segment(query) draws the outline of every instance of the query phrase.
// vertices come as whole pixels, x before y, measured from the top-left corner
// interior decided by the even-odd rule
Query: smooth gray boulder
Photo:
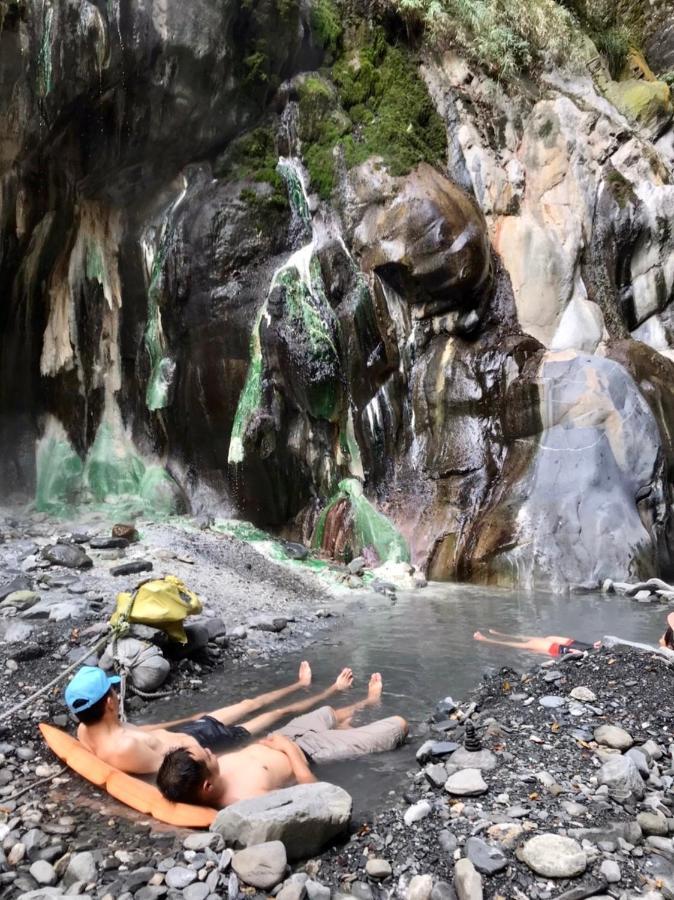
[[[624,755],[615,755],[607,760],[602,766],[599,772],[599,783],[608,787],[609,796],[614,800],[620,803],[642,799],[644,795],[644,783],[635,764],[632,759]]]
[[[450,793],[457,796],[476,796],[484,793],[488,790],[488,786],[484,780],[480,769],[472,768],[467,768],[450,775],[445,785],[445,790]]]
[[[289,859],[305,858],[319,852],[324,845],[347,828],[352,813],[352,798],[346,791],[330,783],[320,782],[311,784],[300,785],[272,792],[267,795],[238,802],[220,811],[210,829],[221,834],[228,844],[238,847],[244,847],[276,840],[284,842]]]
[[[477,751],[470,751],[461,746],[450,756],[449,763],[453,766],[460,769],[478,769],[488,771],[495,769],[497,765],[497,758],[490,750],[484,749]]]

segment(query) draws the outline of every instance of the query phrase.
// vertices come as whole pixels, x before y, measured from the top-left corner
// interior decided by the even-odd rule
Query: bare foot
[[[306,660],[301,662],[298,675],[298,680],[300,685],[306,687],[310,686],[312,681],[312,671],[309,663]]]
[[[353,683],[353,674],[351,668],[344,668],[335,681],[335,687],[340,691],[344,691],[350,689]]]
[[[476,631],[473,636],[474,640],[482,641],[486,640],[485,636],[479,631]]]
[[[367,698],[368,705],[374,705],[380,701],[383,689],[383,681],[380,673],[377,672],[372,674],[369,682]]]

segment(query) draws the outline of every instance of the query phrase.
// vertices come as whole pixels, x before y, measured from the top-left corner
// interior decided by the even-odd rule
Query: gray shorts
[[[356,728],[338,729],[333,710],[327,705],[293,720],[277,731],[293,740],[313,762],[324,763],[349,759],[368,754],[392,750],[404,743],[405,733],[399,718],[395,716],[379,720],[367,725]]]

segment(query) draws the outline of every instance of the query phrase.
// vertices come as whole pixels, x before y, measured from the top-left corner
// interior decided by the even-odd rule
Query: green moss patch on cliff
[[[241,199],[262,212],[266,210],[279,210],[286,211],[288,207],[288,199],[284,181],[277,170],[278,154],[274,132],[270,126],[260,126],[237,139],[215,163],[214,172],[217,177],[267,184],[272,190],[257,190],[254,185],[243,187],[240,194]]]
[[[380,157],[393,175],[404,175],[422,161],[442,166],[446,150],[446,135],[444,123],[436,110],[410,53],[387,42],[381,29],[376,29],[368,35],[368,45],[351,49],[335,63],[330,71],[331,83],[318,76],[307,78],[299,87],[300,126],[304,156],[314,189],[326,200],[331,194],[335,178],[335,147],[340,144],[347,167],[351,168],[374,156]]]
[[[313,0],[311,12],[311,23],[312,31],[316,40],[327,53],[332,54],[336,53],[341,42],[343,31],[342,16],[334,0]]]

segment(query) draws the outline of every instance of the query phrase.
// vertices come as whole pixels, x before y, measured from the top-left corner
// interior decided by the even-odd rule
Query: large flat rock
[[[328,783],[319,782],[314,784],[300,785],[276,791],[262,797],[241,801],[220,811],[210,829],[222,835],[228,844],[238,847],[246,847],[277,840],[284,842],[289,860],[311,856],[324,847],[326,843],[346,829],[351,818],[352,798],[345,790]]]

